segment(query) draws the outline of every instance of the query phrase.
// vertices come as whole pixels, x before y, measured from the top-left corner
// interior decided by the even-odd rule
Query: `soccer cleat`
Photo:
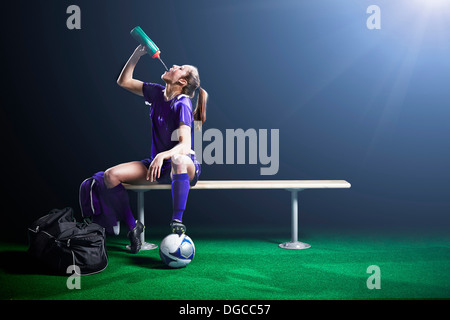
[[[128,232],[127,237],[129,238],[130,242],[130,252],[134,254],[139,252],[142,244],[140,238],[141,233],[143,232],[145,228],[143,224],[140,221],[136,220],[136,224],[135,228],[134,228]]]
[[[175,219],[173,220],[172,220],[170,224],[170,228],[172,233],[180,235],[186,233],[186,227],[185,225],[181,223],[181,221]]]

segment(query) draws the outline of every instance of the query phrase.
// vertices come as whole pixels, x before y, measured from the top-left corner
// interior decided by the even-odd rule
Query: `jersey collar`
[[[168,102],[174,99],[176,99],[176,101],[177,101],[183,97],[188,97],[189,99],[189,96],[185,94],[180,94],[173,98],[167,101],[166,101],[164,97],[166,89],[164,89],[162,90],[163,94],[164,101]]]

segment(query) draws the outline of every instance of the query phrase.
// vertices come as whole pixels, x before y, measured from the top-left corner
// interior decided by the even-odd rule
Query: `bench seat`
[[[309,189],[335,189],[350,188],[351,184],[344,180],[199,180],[195,186],[191,187],[191,190],[208,190],[252,189],[284,189],[291,192],[291,241],[279,245],[279,247],[286,249],[306,249],[311,245],[298,241],[298,191]],[[153,190],[171,190],[171,184],[160,184],[155,182],[137,185],[127,184],[123,186],[128,190],[133,191],[138,193],[138,218],[144,225],[144,193]],[[144,233],[141,236],[142,246],[142,250],[148,250],[158,248],[155,244],[146,243]]]
[[[191,187],[191,189],[311,189],[334,188],[350,188],[350,184],[344,180],[199,180],[195,186]],[[126,189],[136,191],[145,191],[163,189],[171,189],[171,184],[161,184],[153,182],[148,184],[136,185],[123,184]]]

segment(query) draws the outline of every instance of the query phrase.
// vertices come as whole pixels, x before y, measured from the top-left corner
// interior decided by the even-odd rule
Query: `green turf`
[[[107,242],[109,265],[102,273],[81,277],[81,290],[69,290],[66,286],[67,277],[50,275],[31,264],[27,258],[25,245],[6,243],[0,244],[0,299],[7,299],[230,299],[437,299],[450,299],[450,237],[441,235],[427,236],[408,235],[396,236],[342,232],[320,230],[299,235],[302,240],[311,244],[311,248],[304,250],[287,250],[278,248],[278,243],[289,240],[289,232],[283,236],[266,230],[255,231],[250,234],[238,233],[225,230],[218,230],[207,234],[193,231],[189,234],[196,244],[196,255],[192,263],[183,269],[168,269],[162,264],[157,250],[147,251],[132,255],[123,249],[127,241],[125,237],[108,237]],[[381,271],[381,289],[368,289],[366,283],[369,276],[366,269],[371,265],[378,265]],[[159,244],[163,234],[154,234],[148,240]]]

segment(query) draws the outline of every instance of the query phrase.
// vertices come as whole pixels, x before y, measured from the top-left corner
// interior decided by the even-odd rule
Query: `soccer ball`
[[[190,263],[194,257],[195,253],[195,247],[193,242],[191,238],[185,234],[177,235],[179,234],[170,234],[163,239],[159,247],[159,253],[162,260],[166,265],[172,268],[180,268],[184,267]]]

